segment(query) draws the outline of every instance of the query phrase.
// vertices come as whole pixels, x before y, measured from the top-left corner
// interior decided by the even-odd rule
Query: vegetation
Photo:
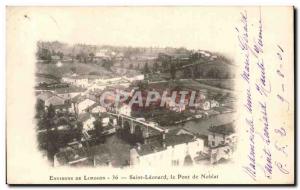
[[[82,44],[77,44],[70,46],[66,44],[55,41],[56,42],[39,42],[38,47],[37,56],[42,64],[46,65],[46,72],[40,72],[40,68],[44,66],[38,66],[38,72],[53,74],[58,73],[60,76],[69,71],[87,74],[90,72],[102,70],[110,71],[114,65],[118,65],[123,68],[134,69],[139,70],[145,74],[149,74],[154,72],[162,75],[169,74],[169,79],[174,79],[180,75],[180,77],[197,79],[201,78],[220,79],[230,79],[235,77],[234,72],[234,67],[229,59],[222,55],[217,53],[206,53],[210,56],[197,52],[193,52],[184,48],[158,48],[128,47],[106,46],[97,46]],[[58,68],[53,68],[55,61],[51,59],[54,55],[58,56],[63,61],[63,66]],[[102,57],[97,57],[100,50]],[[88,72],[85,72],[85,68],[89,68]],[[86,64],[86,67],[81,66]],[[71,69],[69,68],[78,68],[76,69]],[[69,69],[65,69],[67,66]]]
[[[66,146],[67,143],[71,142],[75,139],[80,141],[82,137],[82,123],[78,122],[74,123],[69,120],[69,114],[59,114],[55,112],[54,106],[51,105],[45,109],[44,101],[38,100],[36,107],[36,117],[38,128],[37,132],[38,132],[38,139],[39,148],[46,151],[49,160],[52,161],[54,156],[59,150],[59,148]],[[62,125],[68,126],[67,128],[61,129],[57,128]]]
[[[105,140],[103,134],[103,130],[104,132],[102,122],[100,118],[98,118],[94,121],[93,125],[94,123],[95,133],[96,137],[98,142],[104,143]]]

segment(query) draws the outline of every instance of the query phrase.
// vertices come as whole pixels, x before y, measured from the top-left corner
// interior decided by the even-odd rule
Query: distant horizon
[[[99,47],[108,46],[122,48],[148,48],[161,49],[165,49],[169,48],[174,49],[178,49],[182,48],[191,51],[199,51],[199,50],[203,51],[207,51],[212,53],[216,53],[223,54],[220,52],[203,49],[195,48],[189,48],[185,46],[149,46],[145,46],[127,45],[121,45],[103,44],[98,44],[86,43],[82,42],[70,43],[65,41],[59,40],[38,40],[37,43],[41,42],[44,43],[50,43],[57,42],[68,45],[68,46],[81,45],[94,46]]]

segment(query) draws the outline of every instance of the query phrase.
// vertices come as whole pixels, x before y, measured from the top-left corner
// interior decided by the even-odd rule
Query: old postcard
[[[294,88],[294,10],[292,6],[278,7],[257,6],[247,7],[230,7],[6,7],[7,97],[6,103],[7,121],[6,129],[7,163],[7,184],[213,184],[295,184]]]

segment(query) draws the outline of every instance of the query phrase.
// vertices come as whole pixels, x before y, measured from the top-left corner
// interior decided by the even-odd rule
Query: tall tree
[[[36,104],[36,118],[38,118],[42,119],[44,117],[45,111],[45,106],[43,101],[39,99],[38,100]]]
[[[51,130],[54,125],[55,112],[54,108],[52,104],[51,103],[47,110],[46,118],[45,119],[45,123],[47,131],[47,152],[48,158],[51,162],[53,159],[53,157],[56,152],[57,152],[58,148],[58,133],[57,128],[56,126],[56,130],[53,131]]]
[[[82,122],[77,122],[76,126],[77,125],[76,131],[77,135],[77,140],[80,141],[81,141],[82,136],[83,124]]]
[[[176,65],[177,64],[173,63],[170,65],[170,69],[171,79],[173,79],[173,81],[176,77]]]
[[[43,48],[40,50],[38,50],[38,55],[39,59],[44,60],[51,61],[51,51],[49,49]]]
[[[102,121],[101,118],[99,118],[95,120],[93,124],[94,124],[95,131],[96,135],[96,138],[99,140],[97,141],[101,140],[101,142],[104,142],[103,129]]]
[[[55,110],[52,104],[50,104],[50,106],[48,108],[47,113],[47,117],[49,120],[53,120],[55,116]]]
[[[112,60],[108,59],[104,59],[106,60],[103,60],[103,67],[108,70],[111,70],[111,68],[113,65],[113,64]]]
[[[143,72],[146,74],[150,72],[148,64],[148,62],[146,62],[144,66]]]
[[[90,61],[93,62],[95,55],[92,51],[90,54],[89,52]]]
[[[159,70],[158,66],[159,68],[159,66],[157,62],[155,60],[153,67],[153,72],[155,72]]]

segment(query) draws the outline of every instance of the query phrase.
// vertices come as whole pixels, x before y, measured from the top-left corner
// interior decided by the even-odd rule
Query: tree
[[[43,48],[42,49],[38,51],[38,55],[39,59],[44,60],[52,61],[51,60],[51,51],[49,49]]]
[[[64,53],[59,51],[57,54],[60,58],[61,59],[63,59],[64,55]]]
[[[137,64],[136,69],[137,70],[141,69],[140,68],[140,64]]]
[[[95,130],[96,137],[98,140],[103,138],[103,129],[102,120],[99,118],[97,119],[93,122]]]
[[[170,69],[171,79],[175,79],[176,77],[176,64],[174,63],[170,65]]]
[[[155,72],[159,70],[159,66],[157,62],[154,62],[153,68],[153,72]]]
[[[53,131],[51,130],[54,125],[55,111],[55,110],[52,104],[51,103],[49,107],[48,107],[46,116],[45,120],[45,124],[47,131],[47,151],[48,159],[52,161],[53,159],[54,154],[57,152],[58,148],[57,142],[58,140],[58,132],[57,128]]]
[[[48,119],[53,120],[55,116],[55,110],[52,104],[50,104],[49,108],[48,106],[47,117]]]
[[[72,67],[69,69],[73,72],[71,73],[76,73],[77,70],[76,67]]]
[[[135,127],[135,131],[134,136],[135,136],[134,140],[137,142],[142,143],[144,143],[143,132],[141,128],[142,127],[138,125],[136,126]]]
[[[87,53],[86,53],[82,51],[80,53],[76,55],[76,59],[80,61],[81,62],[85,63],[86,65],[88,58],[88,57]]]
[[[139,81],[137,84],[139,90],[143,91],[147,89],[148,89],[148,83],[147,83],[143,81]]]
[[[45,113],[45,106],[43,101],[39,99],[38,100],[36,104],[36,118],[43,118]]]
[[[108,70],[111,70],[112,65],[113,67],[113,63],[110,59],[106,59],[104,60],[103,61],[103,67]]]
[[[90,54],[89,52],[89,56],[92,63],[93,62],[95,55],[92,51]]]
[[[146,62],[144,66],[143,72],[145,73],[143,74],[146,74],[150,72],[148,65],[148,62]]]
[[[83,123],[81,122],[77,122],[76,126],[77,126],[76,130],[77,136],[77,140],[79,140],[80,141],[82,137]]]
[[[211,78],[215,78],[215,70],[213,68],[211,69],[206,73],[206,77]]]
[[[133,69],[133,65],[132,62],[129,66],[129,69]]]
[[[130,125],[128,121],[124,121],[123,128],[121,134],[122,138],[126,141],[128,142],[129,141],[131,136],[130,131]]]

